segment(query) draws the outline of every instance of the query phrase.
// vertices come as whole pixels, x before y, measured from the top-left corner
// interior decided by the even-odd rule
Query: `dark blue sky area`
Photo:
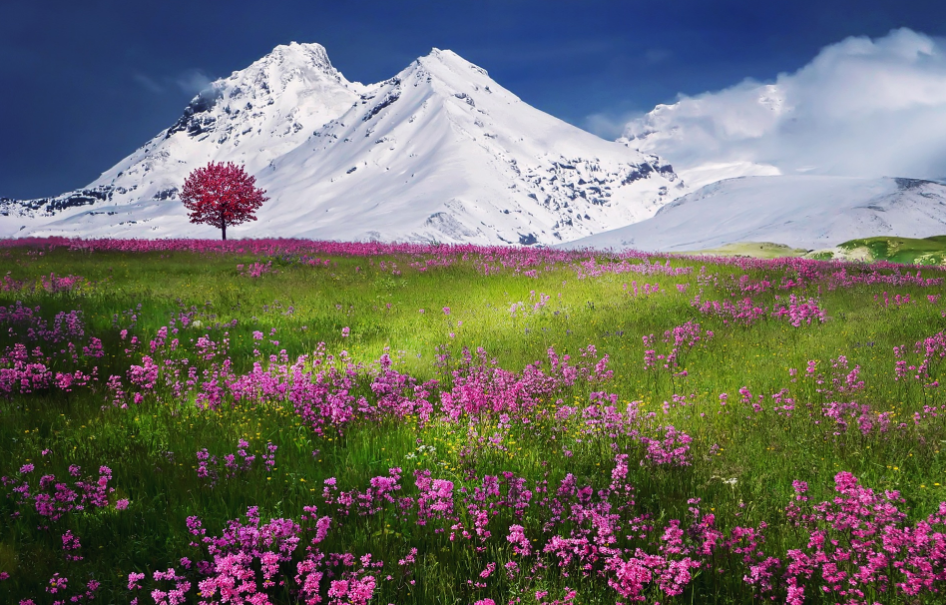
[[[325,46],[334,65],[349,79],[370,83],[390,77],[433,47],[450,49],[488,70],[493,78],[533,106],[579,126],[612,134],[588,120],[592,114],[606,115],[618,123],[628,115],[674,99],[677,93],[693,94],[726,87],[748,77],[768,81],[781,71],[793,71],[811,60],[820,48],[851,35],[881,36],[903,25],[932,36],[946,36],[946,2],[858,0],[794,0],[787,2],[716,0],[539,0],[400,2],[388,0],[317,1],[163,0],[152,2],[97,0],[1,0],[0,5],[0,196],[23,198],[57,194],[84,185],[173,122],[203,82],[240,70],[282,42],[319,42]]]

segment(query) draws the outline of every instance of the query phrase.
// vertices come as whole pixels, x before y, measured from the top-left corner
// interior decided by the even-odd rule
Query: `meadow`
[[[579,251],[261,240],[92,241],[54,239],[0,242],[0,602],[23,605],[232,603],[533,605],[661,603],[942,603],[946,579],[946,425],[942,387],[946,349],[946,274],[940,266]]]

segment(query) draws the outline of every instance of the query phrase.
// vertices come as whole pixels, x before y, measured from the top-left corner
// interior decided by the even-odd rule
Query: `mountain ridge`
[[[0,225],[0,236],[33,235],[120,235],[139,237],[214,236],[211,230],[190,225],[177,198],[180,184],[191,170],[210,161],[233,161],[244,164],[272,199],[259,213],[259,222],[233,229],[235,236],[298,236],[322,239],[369,239],[493,243],[552,244],[649,217],[683,185],[671,167],[657,158],[599,138],[529,106],[489,77],[488,72],[448,50],[434,49],[388,80],[368,85],[348,81],[331,64],[321,44],[279,45],[268,55],[214,83],[190,102],[179,119],[86,187],[57,197],[30,201],[0,200],[6,230]]]

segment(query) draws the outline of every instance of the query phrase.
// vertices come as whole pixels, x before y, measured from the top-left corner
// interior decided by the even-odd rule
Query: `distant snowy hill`
[[[492,80],[485,71],[449,51],[434,50],[389,80],[369,86],[348,82],[331,64],[324,49],[317,44],[292,44],[278,48],[247,68],[217,82],[191,102],[179,120],[85,188],[54,198],[28,201],[0,200],[0,236],[217,237],[213,228],[188,223],[177,192],[188,172],[212,160],[242,162],[271,199],[258,213],[259,221],[231,229],[234,237],[302,237],[339,240],[395,240],[490,243],[555,244],[648,218],[685,189],[672,168],[655,157],[599,138],[533,108]]]
[[[686,195],[663,207],[653,218],[568,243],[563,247],[628,248],[650,251],[686,251],[710,249],[731,243],[746,242],[770,242],[810,250],[830,248],[848,240],[885,235],[918,238],[946,234],[946,186],[937,182],[899,178],[865,179],[848,177],[808,176],[739,177],[714,183]]]

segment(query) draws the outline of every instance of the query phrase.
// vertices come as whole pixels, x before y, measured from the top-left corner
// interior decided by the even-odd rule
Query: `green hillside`
[[[907,264],[942,265],[946,256],[946,234],[922,239],[891,237],[886,236],[852,240],[841,244],[837,247],[843,252],[854,253],[859,250],[866,250],[869,255],[868,260],[886,260],[892,262]]]
[[[792,248],[786,245],[766,242],[738,242],[728,244],[715,248],[682,253],[688,256],[699,256],[703,255],[727,257],[746,257],[768,259],[803,256],[807,251],[803,249]]]
[[[731,243],[715,248],[682,253],[687,256],[746,257],[764,259],[795,257],[804,257],[818,260],[885,261],[904,264],[941,265],[946,261],[946,234],[922,239],[883,236],[851,240],[840,244],[833,248],[809,251],[780,244],[764,242],[745,242]]]

